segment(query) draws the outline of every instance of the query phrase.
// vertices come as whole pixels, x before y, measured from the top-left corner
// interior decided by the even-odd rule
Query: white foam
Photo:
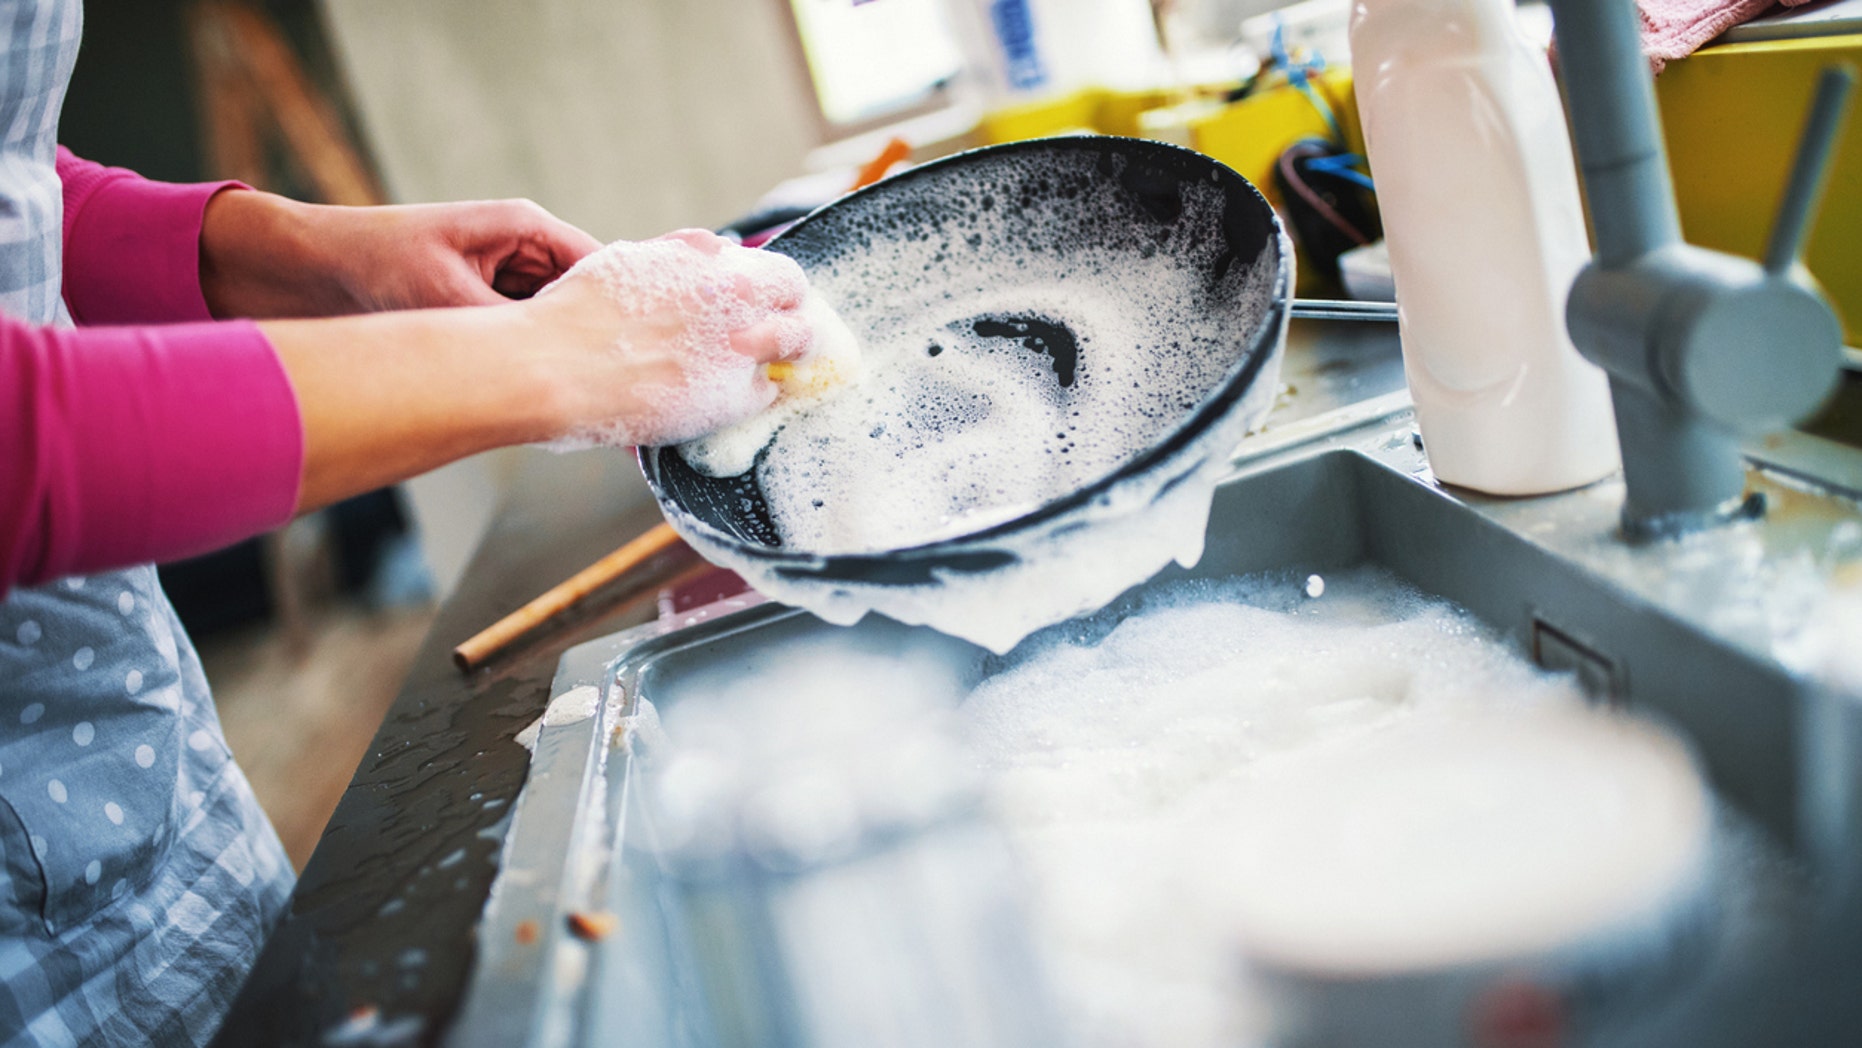
[[[514,736],[514,741],[528,751],[534,753],[543,725],[543,716],[539,716]]]
[[[549,445],[559,451],[598,445],[619,446],[668,444],[688,440],[743,420],[768,407],[778,395],[759,362],[731,347],[732,333],[790,314],[806,293],[806,279],[795,261],[771,252],[743,248],[720,239],[705,250],[687,241],[698,233],[638,242],[617,241],[582,259],[563,278],[540,292],[543,297],[581,280],[597,281],[620,312],[639,322],[637,335],[616,342],[615,352],[635,356],[639,381],[610,420],[582,427]],[[806,344],[782,345],[788,356],[802,353]]]
[[[1862,697],[1862,645],[1856,642],[1862,635],[1862,581],[1851,580],[1845,585],[1833,586],[1819,606],[1817,615],[1801,631],[1790,652],[1798,666],[1806,668],[1837,687]]]
[[[543,728],[571,724],[587,719],[596,713],[601,702],[599,690],[593,686],[584,685],[573,688],[551,700],[541,715],[516,734],[514,741],[533,753]]]
[[[1067,494],[1115,470],[1180,423],[1225,374],[1250,327],[1196,312],[1218,244],[1193,252],[1122,253],[1115,268],[1105,258],[1021,257],[1012,245],[968,255],[972,272],[920,280],[940,248],[934,241],[882,241],[812,277],[816,290],[853,322],[868,363],[868,376],[851,392],[784,419],[757,476],[784,545],[817,553],[850,553],[910,547],[956,530],[972,516],[991,521]],[[1077,363],[1058,362],[1015,337],[977,334],[977,319],[1005,325],[1032,319],[1064,324],[1077,340]],[[1255,300],[1244,308],[1257,319],[1267,309],[1272,266],[1254,267],[1242,292]],[[712,450],[703,443],[681,451],[697,469]],[[1217,187],[1196,187],[1219,198]]]
[[[1233,925],[1251,957],[1279,967],[1331,975],[1385,974],[1538,956],[1598,929],[1633,925],[1696,886],[1710,822],[1707,798],[1687,752],[1676,740],[1644,724],[1574,706],[1523,711],[1501,708],[1455,715],[1414,717],[1364,738],[1315,750],[1290,766],[1262,775],[1256,792],[1236,812],[1228,832],[1249,845],[1226,856]]]
[[[810,271],[815,290],[849,323],[865,357],[865,376],[853,389],[782,418],[755,464],[757,483],[783,547],[811,555],[898,550],[988,529],[1102,480],[1161,442],[1206,401],[1250,346],[1272,303],[1286,241],[1270,242],[1257,257],[1233,259],[1221,225],[1227,204],[1217,183],[1184,183],[1176,190],[1184,218],[1167,225],[1150,220],[1115,179],[1022,158],[974,174],[956,193],[936,181],[894,203],[899,214],[936,215],[936,227],[878,225],[846,233],[861,245]],[[743,556],[699,534],[675,511],[670,518],[708,558],[736,569],[764,593],[844,624],[871,610],[962,636],[1002,652],[1035,628],[1090,610],[1175,559],[1188,564],[1199,554],[1210,493],[1232,446],[1271,409],[1283,327],[1248,394],[1196,444],[1145,477],[1131,478],[1067,519],[1000,540],[1016,562],[990,577],[945,575],[913,589],[811,581]],[[741,443],[725,456],[708,443],[680,450],[689,464],[713,474],[746,461]]]
[[[645,703],[628,721],[625,742],[645,773],[645,808],[655,846],[670,854],[696,859],[745,848],[752,854],[805,863],[820,862],[857,847],[864,832],[902,825],[913,826],[977,789],[950,715],[951,696],[962,694],[973,675],[975,659],[952,658],[956,644],[936,635],[877,641],[858,635],[818,631],[738,655],[730,662],[678,674],[656,691],[657,707]]]
[[[864,372],[863,355],[858,341],[840,316],[819,292],[811,288],[798,312],[813,337],[805,353],[790,366],[787,377],[773,381],[779,392],[770,407],[748,418],[683,446],[680,453],[701,473],[715,477],[739,476],[754,467],[758,455],[784,426],[833,397],[839,396],[860,381]]]
[[[594,715],[600,703],[600,690],[590,685],[582,685],[571,689],[551,701],[546,708],[541,722],[546,726],[560,726],[584,720]]]
[[[1709,826],[1704,789],[1682,747],[1658,731],[1592,710],[1569,681],[1536,672],[1466,614],[1375,572],[1327,573],[1323,597],[1307,597],[1306,573],[1167,589],[1123,622],[1111,613],[1059,627],[1030,641],[959,710],[1001,813],[1035,881],[1039,922],[1079,1044],[1192,1048],[1240,1042],[1259,1030],[1237,976],[1238,951],[1304,969],[1387,971],[1549,950],[1657,906],[1699,862]]]

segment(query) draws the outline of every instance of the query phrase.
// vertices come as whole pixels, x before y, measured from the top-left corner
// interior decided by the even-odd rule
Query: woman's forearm
[[[496,305],[532,295],[600,245],[587,234],[559,220],[529,201],[514,200],[372,207],[313,205],[259,191],[220,192],[207,204],[200,224],[198,278],[202,296],[215,317],[300,318],[459,305]]]
[[[782,256],[736,248],[709,234],[689,232],[654,242],[615,245],[541,295],[521,302],[310,320],[261,321],[259,327],[275,347],[297,396],[305,437],[305,462],[298,503],[300,513],[397,481],[484,449],[570,436],[610,443],[677,443],[739,419],[770,403],[776,393],[760,365],[806,351],[813,333],[796,311],[807,289],[800,267]]]
[[[305,435],[305,456],[297,509],[301,513],[407,478],[459,458],[495,447],[543,440],[560,434],[564,425],[559,369],[550,366],[551,355],[531,351],[544,339],[528,306],[425,310],[328,319],[263,321],[259,328],[274,345],[296,392]]]
[[[11,586],[132,564],[197,555],[286,522],[293,512],[302,461],[302,436],[293,389],[271,345],[251,323],[170,325],[69,330],[35,327],[0,315],[0,594]]]

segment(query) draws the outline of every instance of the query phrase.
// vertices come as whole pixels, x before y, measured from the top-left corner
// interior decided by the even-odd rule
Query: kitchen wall
[[[332,43],[345,71],[371,148],[392,195],[405,201],[527,195],[605,239],[648,236],[682,225],[714,225],[735,216],[775,182],[797,172],[816,135],[812,96],[798,58],[782,0],[323,0]]]
[[[526,196],[604,239],[648,237],[681,226],[715,226],[745,211],[769,186],[802,170],[803,157],[819,140],[813,98],[781,0],[322,0],[330,40],[387,191],[397,202]],[[469,459],[407,486],[428,559],[443,592],[451,588],[499,496],[503,481],[530,451]]]

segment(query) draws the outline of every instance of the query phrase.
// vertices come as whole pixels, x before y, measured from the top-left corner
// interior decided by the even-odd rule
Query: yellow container
[[[1284,202],[1272,176],[1279,156],[1293,143],[1308,137],[1331,138],[1331,128],[1311,99],[1289,85],[1254,94],[1190,125],[1192,146],[1235,169],[1259,188],[1273,206],[1284,213]],[[1314,79],[1314,85],[1337,119],[1348,149],[1363,155],[1364,149],[1350,70],[1341,68],[1326,71]],[[1305,296],[1338,293],[1327,286],[1314,268],[1299,266],[1295,293]]]
[[[1862,67],[1862,34],[1717,45],[1670,64],[1655,82],[1683,228],[1688,241],[1756,259],[1762,257],[1819,72],[1838,60]],[[1843,319],[1849,344],[1862,345],[1862,103],[1850,109],[1804,259]]]
[[[986,115],[979,124],[980,138],[989,144],[1084,132],[1133,137],[1160,137],[1186,144],[1232,167],[1257,186],[1277,209],[1282,205],[1272,175],[1278,156],[1293,143],[1307,137],[1330,137],[1331,130],[1320,110],[1304,94],[1289,86],[1279,86],[1223,106],[1212,113],[1186,117],[1186,124],[1169,131],[1144,128],[1143,116],[1182,102],[1189,96],[1183,92],[1161,90],[1125,92],[1091,88],[1037,102],[1005,108]],[[1314,78],[1315,87],[1337,118],[1349,149],[1362,153],[1363,144],[1349,69],[1330,69]],[[1304,295],[1323,292],[1315,273],[1301,269],[1297,292]]]
[[[1277,208],[1281,203],[1272,177],[1277,158],[1292,144],[1306,137],[1331,137],[1331,130],[1318,108],[1301,92],[1289,86],[1266,91],[1227,105],[1221,111],[1190,124],[1192,147],[1227,164],[1256,185]],[[1313,79],[1317,90],[1338,119],[1348,150],[1363,154],[1363,143],[1349,69],[1330,69]]]
[[[1003,108],[985,115],[978,126],[985,144],[993,144],[1084,132],[1131,137],[1139,135],[1139,113],[1170,103],[1175,94],[1164,90],[1116,91],[1100,88],[1086,88],[1052,98]]]

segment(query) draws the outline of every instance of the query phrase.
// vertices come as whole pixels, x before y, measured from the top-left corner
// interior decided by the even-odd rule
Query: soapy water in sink
[[[648,690],[653,698],[638,697],[622,736],[643,784],[643,810],[651,824],[653,848],[696,859],[742,849],[760,857],[803,865],[837,859],[859,846],[862,834],[927,818],[975,793],[950,712],[952,697],[964,694],[976,678],[980,659],[973,649],[935,633],[894,630],[884,634],[815,631],[675,675]]]
[[[1237,975],[1242,954],[1271,968],[1322,974],[1424,971],[1543,953],[1662,913],[1699,894],[1712,821],[1710,800],[1683,745],[1657,727],[1590,708],[1572,682],[1531,668],[1504,641],[1452,605],[1421,595],[1381,572],[1360,568],[1311,587],[1305,575],[1187,584],[1155,590],[1135,615],[1103,615],[1038,634],[959,709],[1000,813],[1032,876],[1037,913],[1063,1007],[1082,1045],[1186,1047],[1243,1043],[1261,1031]]]
[[[1699,899],[1715,834],[1713,805],[1684,746],[1656,726],[1593,708],[1568,678],[1540,672],[1470,615],[1374,569],[1154,585],[1133,604],[1054,627],[1000,659],[925,632],[815,631],[671,679],[637,708],[624,737],[649,774],[643,784],[657,849],[710,856],[738,849],[793,865],[839,861],[877,828],[923,822],[981,789],[1018,852],[1050,977],[1079,1045],[1182,1048],[1247,1043],[1264,1020],[1239,973],[1243,955],[1279,970],[1334,974],[1437,970],[1599,941],[1612,948]]]
[[[1862,520],[1853,501],[1792,477],[1756,470],[1749,475],[1749,487],[1766,499],[1765,517],[1700,530],[1654,542],[1630,543],[1622,539],[1617,515],[1626,490],[1619,476],[1556,499],[1522,501],[1497,509],[1497,517],[1574,562],[1591,566],[1696,628],[1842,690],[1862,695],[1862,648],[1854,643],[1862,617]]]

